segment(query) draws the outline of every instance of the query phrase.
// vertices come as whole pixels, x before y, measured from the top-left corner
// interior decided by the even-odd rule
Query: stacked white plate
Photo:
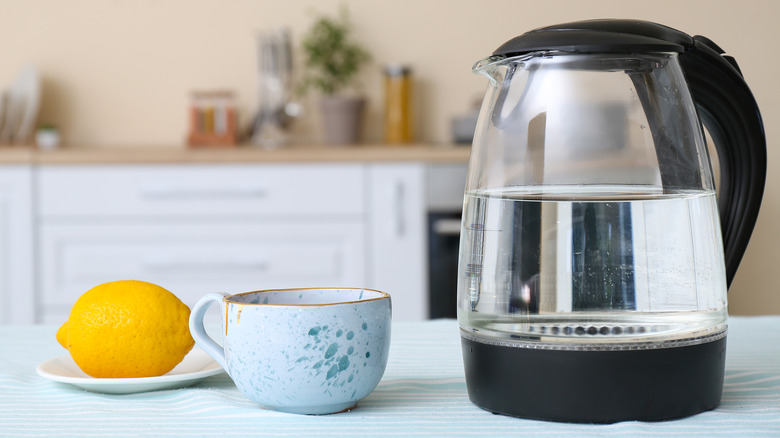
[[[35,129],[41,98],[41,81],[37,70],[32,66],[26,66],[19,75],[11,88],[0,91],[0,143],[7,144],[25,144],[30,142]]]

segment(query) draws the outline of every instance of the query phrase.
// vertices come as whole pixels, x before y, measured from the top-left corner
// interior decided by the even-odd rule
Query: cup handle
[[[227,361],[226,361],[224,349],[211,338],[207,333],[205,329],[203,319],[208,308],[215,303],[222,303],[224,298],[230,295],[230,293],[220,292],[206,295],[199,300],[193,307],[189,320],[189,326],[190,332],[197,345],[213,358],[222,368],[228,371]],[[227,325],[227,320],[222,322]]]

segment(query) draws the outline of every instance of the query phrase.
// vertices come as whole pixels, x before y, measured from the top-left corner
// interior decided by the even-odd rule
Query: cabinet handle
[[[267,263],[261,262],[192,262],[181,261],[183,262],[148,262],[143,264],[143,269],[147,271],[160,272],[168,271],[168,272],[217,270],[248,271],[268,271],[269,267]]]
[[[405,222],[405,187],[403,182],[397,182],[395,186],[395,195],[396,229],[396,233],[398,237],[403,237],[405,234],[406,223]]]
[[[191,199],[231,199],[254,198],[263,198],[267,196],[267,190],[260,188],[218,188],[210,189],[188,188],[151,187],[142,189],[141,195],[145,198],[152,200]]]

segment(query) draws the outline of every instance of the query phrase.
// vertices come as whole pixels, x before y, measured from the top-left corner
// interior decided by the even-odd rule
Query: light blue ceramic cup
[[[207,294],[194,305],[189,321],[190,331],[196,343],[224,368],[242,393],[265,408],[285,412],[303,414],[328,414],[352,409],[377,386],[386,368],[390,341],[391,315],[391,299],[387,293],[366,289],[311,288],[257,291],[232,295],[221,293]],[[223,348],[206,333],[203,321],[207,309],[214,303],[221,304]]]

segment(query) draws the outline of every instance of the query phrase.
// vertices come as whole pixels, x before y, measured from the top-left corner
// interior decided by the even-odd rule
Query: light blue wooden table
[[[467,399],[457,323],[452,320],[394,324],[388,368],[378,388],[350,412],[325,416],[302,416],[262,410],[240,394],[226,373],[210,377],[192,387],[127,395],[112,395],[93,393],[44,379],[36,374],[35,366],[48,359],[68,353],[55,342],[55,326],[0,326],[0,436],[286,436],[381,436],[492,437],[511,436],[632,437],[721,436],[780,437],[780,316],[774,317],[735,317],[730,320],[726,376],[722,404],[718,409],[680,420],[656,423],[627,422],[608,425],[563,424],[519,419],[492,414],[476,407]]]

